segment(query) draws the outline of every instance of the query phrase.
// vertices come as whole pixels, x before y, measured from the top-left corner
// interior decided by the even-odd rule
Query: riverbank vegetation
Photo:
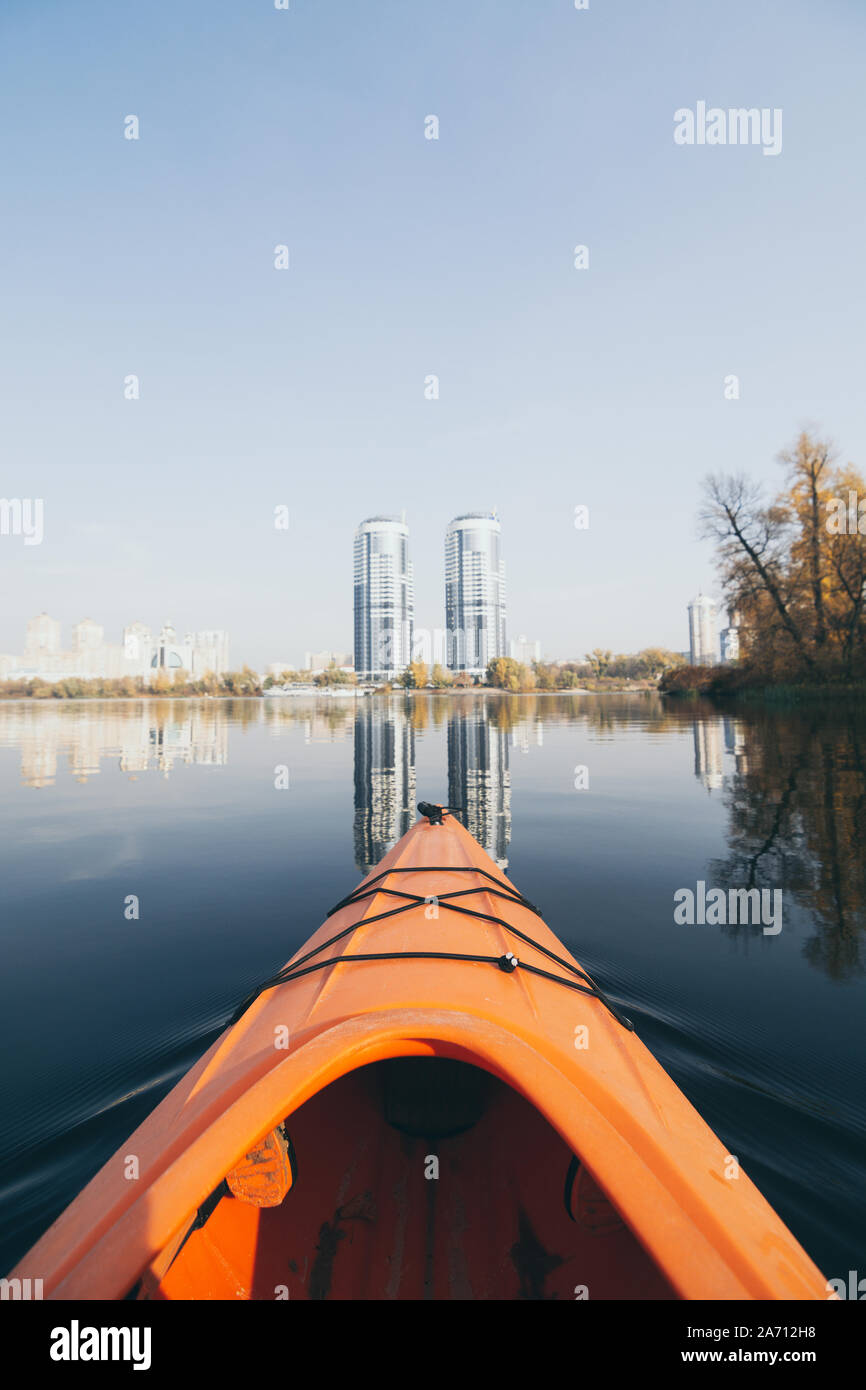
[[[539,662],[524,664],[512,658],[496,658],[488,664],[485,673],[453,672],[436,663],[429,667],[422,661],[413,661],[397,683],[405,689],[456,689],[484,688],[514,693],[547,692],[577,690],[618,690],[640,688],[655,689],[661,673],[683,664],[683,655],[658,648],[649,648],[632,655],[615,655],[610,651],[597,648],[581,662]]]
[[[193,680],[184,672],[159,672],[149,685],[140,677],[125,677],[116,679],[65,677],[51,683],[40,678],[0,681],[0,699],[97,699],[157,697],[205,697],[224,698],[261,695],[262,689],[258,675],[245,665],[240,671],[226,673],[220,677],[208,672],[200,680]]]
[[[412,662],[395,684],[398,689],[456,691],[480,688],[516,693],[588,690],[595,692],[635,689],[655,689],[661,673],[682,667],[683,656],[660,648],[649,648],[632,655],[617,655],[598,647],[581,662],[522,664],[510,658],[498,658],[490,663],[484,675],[446,670],[440,663]],[[322,672],[289,669],[262,679],[248,667],[219,676],[209,673],[195,681],[184,672],[159,672],[149,685],[140,676],[115,679],[66,677],[50,682],[40,678],[0,681],[0,699],[120,699],[154,697],[190,698],[201,697],[223,698],[261,696],[264,691],[282,686],[308,686],[323,690],[335,687],[349,689],[359,684],[354,672],[333,666]],[[377,687],[385,693],[394,687],[389,683]]]
[[[596,648],[581,662],[552,663],[537,662],[528,667],[510,658],[499,658],[490,663],[482,683],[486,686],[511,692],[587,690],[597,691],[655,687],[663,672],[675,669],[684,663],[681,654],[658,648],[647,648],[635,654],[614,654],[608,650]]]

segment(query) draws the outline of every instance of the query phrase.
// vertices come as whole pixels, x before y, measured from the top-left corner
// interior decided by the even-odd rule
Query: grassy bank
[[[758,669],[738,666],[699,667],[685,666],[665,674],[657,686],[661,694],[674,699],[704,699],[783,705],[838,702],[866,702],[866,680],[824,679],[793,681],[774,681]]]

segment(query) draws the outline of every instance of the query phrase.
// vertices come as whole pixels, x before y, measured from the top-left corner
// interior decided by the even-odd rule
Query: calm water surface
[[[206,1047],[244,993],[281,964],[414,820],[419,798],[460,805],[467,824],[585,966],[634,1019],[639,1033],[830,1277],[866,1276],[866,982],[866,716],[746,712],[729,718],[704,705],[667,707],[656,696],[419,696],[366,700],[30,702],[0,704],[3,948],[0,1006],[4,1063],[0,1083],[0,1270],[16,1260]],[[673,894],[698,883],[783,889],[783,930],[771,937],[758,926],[677,925]],[[139,898],[139,920],[124,916],[129,894]],[[288,768],[288,790],[274,786],[279,766]]]

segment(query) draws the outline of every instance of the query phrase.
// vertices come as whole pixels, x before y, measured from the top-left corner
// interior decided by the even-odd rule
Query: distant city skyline
[[[697,589],[716,594],[712,546],[696,536],[701,476],[740,468],[775,492],[783,480],[775,456],[809,420],[834,436],[845,459],[866,460],[866,406],[860,370],[863,189],[864,125],[858,125],[866,12],[861,4],[668,0],[663,8],[636,3],[528,7],[524,0],[441,0],[433,21],[424,7],[390,6],[372,21],[367,7],[295,5],[288,11],[213,3],[191,24],[169,0],[154,0],[123,25],[106,1],[51,9],[10,0],[3,7],[4,214],[0,237],[5,332],[0,343],[5,497],[44,500],[41,543],[0,535],[0,651],[16,651],[25,619],[44,609],[68,627],[87,613],[117,635],[133,613],[180,616],[195,630],[229,630],[233,665],[255,667],[324,647],[351,650],[352,536],[360,516],[405,511],[412,537],[417,625],[441,627],[441,547],[445,527],[462,510],[496,506],[507,538],[510,633],[527,633],[551,657],[577,656],[600,646],[630,653],[650,644],[683,650],[683,605]],[[748,147],[677,146],[672,114],[702,100],[784,110],[784,147],[774,159]],[[832,228],[816,251],[816,207],[832,191]],[[140,139],[124,138],[126,114],[140,118]],[[425,139],[425,116],[439,117],[438,140]],[[832,82],[804,83],[804,71],[832,73]],[[588,507],[589,527],[574,528],[575,506]],[[276,507],[287,508],[288,528],[274,527]]]
[[[104,626],[88,617],[72,625],[70,646],[63,647],[63,625],[46,611],[27,620],[22,651],[18,653],[0,653],[0,680],[39,680],[55,682],[71,678],[82,679],[105,678],[109,679],[142,678],[148,683],[162,673],[174,674],[184,671],[195,679],[209,673],[220,676],[229,670],[229,642],[226,630],[187,631],[181,640],[171,621],[163,622],[156,637],[151,628],[139,621],[124,626],[121,644],[106,642]]]
[[[247,664],[257,671],[274,674],[285,669],[304,669],[323,670],[332,662],[340,666],[358,665],[356,653],[344,645],[314,649],[302,646],[298,638],[288,631],[285,636],[265,648],[262,661],[256,662],[239,657],[235,666]],[[583,660],[586,653],[583,649],[569,650],[565,642],[554,637],[547,644],[521,631],[519,638],[509,638],[505,629],[505,602],[503,596],[501,639],[497,641],[493,655],[507,655],[526,664],[539,660]],[[660,615],[655,623],[650,622],[651,630],[645,633],[629,649],[617,646],[616,650],[638,651],[649,646],[668,646],[657,638],[659,628],[669,631],[673,625],[668,615]],[[448,630],[447,599],[439,612],[429,615],[432,620],[427,624],[417,624],[418,628],[429,633],[443,634]],[[725,660],[736,659],[736,623],[722,630],[719,640],[728,641],[728,655],[716,653],[718,659]],[[91,624],[103,632],[107,624],[79,618],[69,622],[51,618],[57,627],[69,627],[74,635],[77,628]],[[3,610],[0,630],[12,631],[14,625],[11,611],[7,605]],[[0,651],[0,679],[5,678],[4,672],[19,671]],[[128,634],[141,626],[143,632],[151,632],[146,624],[121,624],[124,644]],[[238,636],[237,644],[241,650],[248,650],[250,642],[243,629]],[[723,600],[703,595],[713,607],[715,621]],[[601,632],[595,645],[604,645],[613,648],[614,644],[605,632]],[[63,612],[67,606],[59,595],[51,608],[52,612]],[[681,651],[681,634],[673,638],[668,649]],[[26,627],[34,618],[24,613],[18,628]],[[226,629],[221,628],[203,630],[226,638]],[[274,660],[274,650],[283,650],[288,653],[284,659]],[[337,623],[330,626],[344,629],[352,626],[352,621],[344,619],[343,624]],[[414,634],[416,621],[413,602],[410,628]],[[391,668],[390,675],[405,668],[405,664]],[[321,642],[323,633],[313,633],[314,640]],[[401,660],[404,653],[401,645],[397,651],[397,659]],[[487,513],[480,512],[467,515],[485,517]],[[456,670],[465,668],[452,662],[451,667]],[[14,638],[6,645],[10,649],[15,647]],[[229,669],[223,661],[218,669]],[[441,658],[446,665],[444,645]],[[429,660],[438,660],[441,656],[435,655]],[[358,528],[355,528],[356,550]],[[183,608],[188,609],[190,604],[182,603]],[[185,641],[189,641],[191,635],[188,631]],[[357,583],[357,563],[356,559],[355,576]],[[390,517],[391,522],[397,521],[397,517]],[[446,621],[443,626],[443,608]],[[42,617],[50,616],[43,611]],[[530,624],[531,631],[536,629]]]
[[[412,565],[408,558],[408,528],[395,517],[366,519],[356,530],[355,605],[356,653],[329,648],[305,652],[300,665],[288,658],[264,663],[258,670],[262,677],[277,677],[290,668],[319,674],[333,666],[348,672],[354,670],[360,680],[393,680],[403,672],[410,658],[450,666],[450,670],[482,674],[490,660],[504,654],[526,666],[544,660],[584,660],[586,653],[545,654],[539,641],[522,634],[508,640],[505,625],[504,568],[500,563],[496,522],[496,563],[493,567],[484,549],[471,551],[469,591],[479,600],[472,620],[495,628],[495,644],[488,649],[478,644],[485,657],[483,666],[462,665],[467,654],[465,637],[459,642],[450,626],[468,612],[461,591],[460,567],[455,562],[453,522],[446,533],[446,568],[445,627],[418,634],[413,657],[411,643],[416,637],[411,603]],[[220,676],[230,669],[228,633],[222,629],[186,633],[181,643],[170,620],[162,624],[157,639],[147,625],[137,621],[124,627],[121,646],[106,642],[104,626],[87,617],[72,625],[70,647],[62,648],[62,624],[45,611],[28,619],[22,654],[0,653],[0,680],[143,676],[149,679],[159,670],[187,672],[198,679],[208,671]],[[700,594],[688,604],[689,648],[683,655],[695,665],[735,661],[740,655],[740,615],[730,611],[728,625],[717,633],[718,604],[711,596]],[[375,624],[394,621],[383,595],[394,593],[393,559],[402,552],[404,566],[404,637],[396,643]],[[381,574],[374,585],[377,618],[372,630],[367,597],[370,569],[370,539],[381,521],[392,525],[377,528],[385,547],[375,558]],[[380,645],[397,657],[392,666],[371,667],[363,654]],[[476,513],[455,520],[471,524],[473,520],[496,521],[492,514]],[[388,529],[396,536],[397,551],[389,555]],[[367,577],[359,589],[358,578],[361,571]],[[370,644],[370,631],[376,632],[376,643]]]

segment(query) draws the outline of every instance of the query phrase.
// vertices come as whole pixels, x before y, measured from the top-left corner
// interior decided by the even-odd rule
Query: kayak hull
[[[327,966],[261,993],[94,1178],[13,1273],[40,1278],[47,1298],[294,1298],[561,1298],[826,1299],[825,1279],[750,1180],[633,1032],[571,970],[552,964],[547,952],[580,967],[454,816],[439,826],[422,819],[392,850],[346,905],[336,911],[293,959]],[[382,1091],[389,1062],[413,1058],[460,1065],[486,1078],[487,1103],[471,1124],[449,1133],[435,1097],[412,1122],[412,1095],[397,1104]],[[233,1167],[283,1124],[294,1146],[298,1172],[281,1206],[263,1210],[225,1194],[197,1230],[191,1227]],[[459,1119],[460,1087],[451,1087],[445,1121]],[[510,951],[521,962],[511,973],[492,964]],[[406,952],[437,952],[438,958],[406,958]],[[557,981],[529,972],[529,966],[557,975]],[[351,960],[365,953],[389,959]],[[470,953],[484,960],[446,959]]]

